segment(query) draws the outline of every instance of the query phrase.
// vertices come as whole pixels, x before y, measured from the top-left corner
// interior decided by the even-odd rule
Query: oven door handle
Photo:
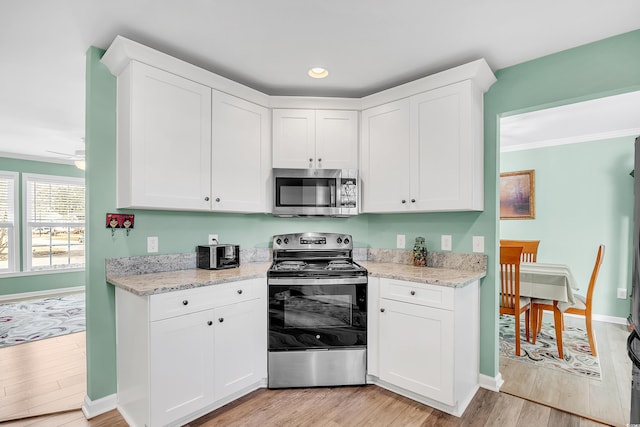
[[[325,277],[321,278],[304,278],[300,277],[294,278],[268,278],[267,283],[269,285],[286,285],[290,286],[309,285],[340,285],[363,284],[368,284],[368,276],[356,276],[358,277],[338,278],[329,278]]]

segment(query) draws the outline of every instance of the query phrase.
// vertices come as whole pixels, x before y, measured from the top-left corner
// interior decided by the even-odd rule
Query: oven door
[[[366,283],[317,284],[296,284],[293,278],[288,284],[281,283],[268,285],[269,299],[269,351],[305,350],[316,349],[336,349],[362,346],[366,346],[366,326],[367,312]]]

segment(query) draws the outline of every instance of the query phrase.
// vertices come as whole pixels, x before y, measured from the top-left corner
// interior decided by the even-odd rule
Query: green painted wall
[[[81,272],[75,272],[47,274],[35,274],[29,273],[23,276],[0,277],[0,295],[6,295],[29,292],[43,291],[70,287],[83,286],[85,273]],[[0,170],[5,171],[64,176],[76,177],[83,178],[85,173],[74,166],[68,165],[35,161],[0,157]],[[20,180],[18,197],[19,209],[19,218],[22,218],[22,183]],[[20,242],[22,242],[22,228],[19,229]],[[22,266],[22,252],[20,252],[20,263]]]
[[[485,211],[480,213],[364,215],[349,219],[282,219],[264,215],[245,215],[136,211],[126,211],[136,213],[136,227],[128,238],[120,233],[114,239],[104,227],[104,214],[115,210],[115,79],[99,61],[103,51],[92,47],[87,52],[87,111],[86,115],[87,173],[87,207],[89,213],[87,287],[87,332],[88,395],[93,400],[115,393],[115,360],[114,289],[104,281],[104,258],[144,255],[146,251],[146,236],[159,236],[160,253],[190,252],[211,233],[217,233],[222,241],[236,242],[244,246],[267,246],[271,235],[282,232],[313,231],[344,231],[353,234],[357,246],[394,248],[396,233],[406,234],[408,247],[417,235],[425,235],[429,249],[439,249],[439,236],[444,233],[453,235],[453,251],[471,252],[471,235],[484,235],[487,255],[491,266],[481,285],[481,373],[492,377],[498,374],[497,325],[496,255],[498,247],[498,177],[499,163],[497,122],[500,115],[533,108],[550,103],[561,103],[571,99],[628,90],[632,85],[640,86],[640,30],[590,45],[499,71],[498,81],[485,97]]]
[[[495,73],[498,80],[485,96],[485,158],[491,157],[494,165],[500,163],[498,122],[499,117],[621,93],[640,90],[640,30],[638,30],[499,70]],[[498,373],[497,330],[497,313],[498,309],[496,281],[497,263],[495,256],[498,252],[497,240],[495,247],[489,248],[490,261],[494,268],[491,281],[485,279],[483,297],[490,293],[494,296],[482,300],[481,327],[487,326],[493,317],[494,329],[481,334],[482,343],[491,342],[494,345],[482,345],[481,350],[481,372],[492,377]],[[490,166],[485,163],[485,172],[492,175],[486,186],[494,186],[486,195],[485,205],[494,204],[496,212],[499,202],[498,197],[499,167],[490,172]],[[494,235],[500,235],[500,219],[495,215]]]
[[[532,220],[500,220],[500,237],[507,239],[539,239],[538,262],[561,263],[569,266],[580,285],[580,293],[585,295],[593,267],[598,245],[602,243],[606,247],[604,260],[594,294],[594,314],[626,318],[630,309],[629,299],[622,300],[616,298],[617,287],[631,289],[633,214],[633,179],[628,173],[633,169],[634,137],[629,137],[505,153],[501,153],[501,172],[535,169],[535,200],[536,218]]]

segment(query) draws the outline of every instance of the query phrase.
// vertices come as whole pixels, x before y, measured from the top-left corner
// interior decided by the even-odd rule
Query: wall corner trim
[[[112,394],[93,401],[87,396],[85,396],[82,406],[82,411],[86,419],[90,419],[97,416],[109,411],[117,408],[117,394]]]

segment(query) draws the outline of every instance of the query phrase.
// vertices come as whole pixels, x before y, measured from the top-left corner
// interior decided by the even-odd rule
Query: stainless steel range
[[[367,289],[367,270],[353,261],[353,245],[351,235],[331,233],[302,233],[273,236],[273,263],[267,274],[269,300],[268,329],[269,333],[268,374],[268,387],[273,388],[351,385],[366,384]]]

